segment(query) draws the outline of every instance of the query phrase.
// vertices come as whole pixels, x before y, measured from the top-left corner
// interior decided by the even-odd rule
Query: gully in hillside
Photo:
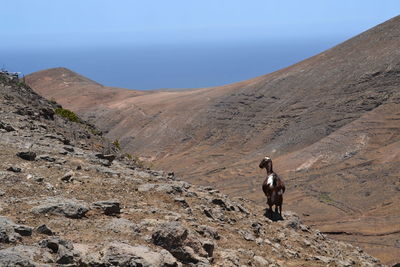
[[[266,156],[262,160],[259,165],[260,168],[265,168],[267,172],[267,176],[262,186],[263,191],[267,198],[267,203],[269,207],[269,212],[272,216],[272,206],[275,205],[275,213],[277,213],[279,207],[279,213],[281,217],[282,211],[283,194],[285,191],[285,186],[283,182],[276,173],[273,172],[272,161],[270,157]]]

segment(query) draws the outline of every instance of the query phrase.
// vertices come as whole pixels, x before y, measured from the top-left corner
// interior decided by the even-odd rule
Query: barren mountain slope
[[[199,184],[211,184],[232,195],[249,197],[262,203],[264,197],[259,187],[265,174],[257,169],[259,161],[266,153],[274,158],[275,169],[288,183],[285,205],[304,213],[304,219],[313,224],[321,225],[326,232],[343,233],[336,238],[347,238],[351,233],[351,239],[389,263],[399,261],[400,215],[396,203],[399,199],[400,158],[399,132],[400,102],[398,94],[400,81],[400,17],[396,17],[325,52],[280,71],[240,83],[220,87],[178,92],[153,92],[141,95],[137,91],[129,92],[116,88],[111,92],[96,91],[96,99],[102,99],[101,104],[82,106],[80,98],[82,94],[64,94],[63,98],[54,97],[68,108],[75,110],[86,118],[90,118],[113,139],[119,139],[127,151],[137,155],[143,155],[160,167],[174,171],[188,181]],[[53,70],[31,74],[26,81],[47,98],[59,90],[57,86],[52,88],[42,81],[46,79],[58,80],[60,73]],[[72,84],[63,90],[76,90],[76,85]]]
[[[232,199],[211,187],[199,187],[180,180],[172,174],[159,171],[140,169],[117,154],[104,154],[108,142],[99,136],[93,135],[88,125],[69,121],[57,114],[57,104],[47,101],[36,94],[27,86],[8,79],[7,75],[0,74],[0,266],[23,266],[27,267],[46,266],[172,266],[297,266],[383,266],[378,260],[349,244],[332,240],[319,232],[301,223],[297,215],[290,212],[284,213],[284,220],[272,221],[263,215],[263,210],[244,198]]]

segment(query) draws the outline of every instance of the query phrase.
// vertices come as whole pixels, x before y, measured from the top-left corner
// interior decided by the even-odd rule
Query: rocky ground
[[[248,200],[240,198],[231,199],[212,187],[197,187],[181,180],[173,174],[140,168],[132,162],[118,154],[118,150],[101,137],[92,126],[67,120],[54,112],[59,106],[40,97],[24,84],[9,80],[6,75],[0,74],[0,266],[381,266],[380,262],[353,245],[332,240],[319,232],[301,223],[297,215],[290,212],[283,213],[283,220],[271,220],[263,210]]]

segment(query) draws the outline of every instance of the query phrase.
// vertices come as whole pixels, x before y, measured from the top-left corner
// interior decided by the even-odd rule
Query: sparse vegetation
[[[101,136],[102,134],[102,132],[96,128],[91,126],[89,126],[89,130],[93,135],[97,135]]]
[[[55,113],[62,117],[63,117],[73,122],[82,123],[81,119],[73,112],[67,109],[61,108],[56,108],[55,111]]]
[[[119,140],[117,139],[112,142],[114,143],[112,143],[117,150],[121,150],[121,145]]]
[[[333,201],[330,197],[328,193],[323,193],[319,196],[319,200],[328,204],[334,203],[333,202]]]
[[[133,164],[140,168],[146,168],[146,166],[145,162],[139,159],[139,157],[131,155],[132,154],[127,153],[126,152],[123,156],[133,162]]]

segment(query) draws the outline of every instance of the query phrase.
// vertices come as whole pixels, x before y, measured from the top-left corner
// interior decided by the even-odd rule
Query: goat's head
[[[270,173],[273,171],[272,168],[272,161],[270,157],[266,156],[262,159],[262,160],[259,165],[260,168],[265,168],[269,174]]]

